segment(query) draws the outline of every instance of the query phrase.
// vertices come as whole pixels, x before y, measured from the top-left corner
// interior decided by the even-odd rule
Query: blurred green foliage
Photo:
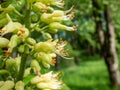
[[[86,57],[84,56],[80,58],[84,61],[82,62],[80,62],[82,63],[78,66],[75,65],[70,67],[66,69],[61,70],[64,71],[64,78],[63,78],[65,83],[66,83],[67,86],[61,90],[119,90],[120,88],[118,87],[113,87],[115,88],[110,87],[110,83],[108,74],[106,66],[103,59],[102,59],[97,55],[93,57]]]
[[[109,77],[107,69],[103,59],[98,56],[95,55],[100,53],[100,47],[95,29],[95,24],[94,20],[93,11],[95,8],[93,8],[92,4],[92,0],[65,0],[66,6],[64,7],[68,9],[73,5],[74,5],[74,9],[75,17],[73,20],[75,25],[76,23],[77,27],[77,31],[73,32],[70,32],[66,34],[65,32],[60,32],[59,35],[66,39],[70,42],[67,47],[69,48],[70,56],[75,57],[79,57],[78,58],[79,64],[77,65],[75,64],[75,58],[74,59],[74,60],[61,60],[60,62],[60,66],[64,72],[64,82],[66,83],[66,87],[63,89],[61,90],[120,90],[120,88],[118,87],[114,87],[113,89],[110,85]],[[97,10],[97,12],[101,13],[102,18],[103,16],[103,22],[104,20],[103,11],[104,7],[102,7],[106,4],[110,5],[109,6],[112,18],[112,22],[115,29],[116,45],[117,50],[120,60],[120,20],[119,22],[120,14],[120,9],[119,11],[120,2],[117,0],[98,0],[101,6],[101,10]],[[103,23],[103,26],[102,28],[105,32],[105,27],[106,23]],[[69,24],[73,22],[71,22],[64,22]],[[98,20],[100,20],[100,18],[95,18]],[[67,67],[67,69],[64,68]]]

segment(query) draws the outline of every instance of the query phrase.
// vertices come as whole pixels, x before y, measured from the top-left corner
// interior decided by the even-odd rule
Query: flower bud
[[[13,88],[14,86],[14,82],[12,81],[8,81],[10,80],[6,81],[5,80],[4,85],[3,84],[0,88],[0,90],[9,90]]]
[[[62,83],[58,81],[52,81],[51,79],[51,82],[40,82],[37,84],[37,88],[44,89],[58,89],[56,90],[61,89],[62,85],[61,86]]]
[[[4,81],[0,81],[0,87],[4,85]]]
[[[31,70],[31,68],[27,68],[26,70],[25,68],[24,77],[25,77],[29,75]]]
[[[16,63],[15,59],[11,58],[10,58],[6,60],[6,67],[9,69],[16,69],[14,68]]]
[[[64,11],[60,10],[54,10],[52,14],[52,16],[56,17],[60,17],[65,15]]]
[[[41,21],[47,23],[48,24],[52,22],[53,22],[52,19],[52,14],[43,13],[40,18]]]
[[[49,24],[49,28],[52,30],[53,29],[58,29],[63,30],[74,31],[75,29],[75,27],[69,27],[65,25],[61,24],[57,22],[54,22]]]
[[[33,4],[33,10],[37,12],[41,12],[40,11],[42,12],[46,12],[47,8],[48,7],[44,4],[40,2],[37,2]],[[44,10],[45,11],[43,11],[43,10]]]
[[[52,39],[52,36],[48,33],[43,33],[43,37],[46,39]]]
[[[48,24],[51,23],[56,22],[60,22],[64,20],[64,17],[58,15],[58,16],[51,13],[52,14],[47,13],[43,13],[40,18],[41,21]]]
[[[21,57],[17,57],[14,59],[15,58],[10,58],[6,60],[6,67],[10,70],[15,71],[19,71],[20,64],[21,60]]]
[[[28,37],[26,41],[27,43],[31,45],[35,45],[36,43],[36,42],[33,38],[29,37]]]
[[[49,53],[53,53],[55,50],[56,41],[53,41],[53,42],[50,40],[49,40],[45,42],[40,42],[35,45],[34,50],[38,52],[44,52]]]
[[[41,80],[40,76],[34,76],[36,77],[32,78],[30,82],[32,83],[30,84],[36,84],[41,81]]]
[[[18,35],[13,35],[10,39],[10,41],[8,45],[8,46],[11,50],[10,49],[10,53],[14,47],[15,48],[22,40]]]
[[[50,63],[52,58],[49,56],[50,55],[43,52],[37,52],[39,53],[35,53],[35,55],[34,55],[36,59],[40,62],[45,62]]]
[[[19,56],[15,58],[15,62],[16,64],[15,65],[18,71],[19,71],[21,60],[21,56]]]
[[[9,40],[5,38],[1,37],[0,38],[0,48],[3,48],[8,46]]]
[[[31,84],[36,84],[37,88],[44,90],[49,90],[50,88],[50,90],[54,89],[58,89],[56,90],[61,89],[62,85],[62,83],[63,82],[59,81],[58,80],[59,73],[53,74],[52,70],[51,72],[45,73],[46,74],[42,74],[39,76],[35,76],[35,77],[31,79]]]
[[[21,36],[22,39],[26,39],[29,35],[29,30],[27,28],[23,27],[24,28],[20,28],[20,29],[17,33],[18,36]]]
[[[42,63],[42,65],[46,68],[50,68],[50,65],[54,65],[55,64],[54,59],[56,57],[55,53],[54,55],[52,54],[47,54],[43,52],[37,52],[39,53],[35,53],[34,57],[41,63]]]
[[[35,13],[31,15],[31,22],[35,23],[38,22],[39,18],[39,14]]]
[[[43,66],[48,69],[50,68],[50,64],[44,61],[42,61]]]
[[[15,85],[15,90],[24,90],[24,86],[25,86],[24,82],[20,81],[18,81]]]
[[[18,48],[18,51],[21,53],[23,53],[25,49],[24,45],[20,45]]]
[[[20,30],[21,27],[22,29],[22,25],[18,22],[16,22],[10,21],[7,25],[2,28],[3,31],[2,35],[6,34],[11,32],[16,33]]]
[[[31,63],[30,67],[33,69],[34,73],[39,74],[41,69],[41,68],[37,60],[32,60]]]

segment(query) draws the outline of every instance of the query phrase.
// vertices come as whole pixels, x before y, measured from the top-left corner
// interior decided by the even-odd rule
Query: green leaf
[[[29,83],[31,79],[35,76],[35,74],[31,74],[29,75],[23,79],[23,81],[25,84],[25,85]]]

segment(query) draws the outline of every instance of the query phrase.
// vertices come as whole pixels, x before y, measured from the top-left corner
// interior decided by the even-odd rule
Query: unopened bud
[[[53,42],[49,40],[45,42],[40,42],[35,45],[34,50],[38,52],[42,52],[51,53],[55,51],[55,48],[56,42]]]
[[[31,45],[35,45],[36,43],[36,42],[33,38],[29,37],[28,37],[26,41],[27,41],[27,43]]]
[[[41,80],[40,76],[34,76],[36,77],[32,78],[30,82],[32,83],[30,84],[36,84],[41,81]]]
[[[24,77],[25,77],[29,75],[31,70],[31,68],[27,68],[26,70],[25,68]]]
[[[8,81],[10,80],[6,81],[5,80],[4,85],[3,84],[0,88],[0,90],[9,90],[13,88],[14,86],[14,82],[12,81]]]
[[[44,4],[40,2],[36,2],[33,6],[33,10],[37,12],[41,12],[40,11],[42,12],[46,12],[47,8],[48,7]],[[44,8],[44,11],[43,10]]]
[[[39,74],[41,69],[41,68],[37,60],[32,60],[31,63],[31,65],[30,65],[34,72],[34,73]]]
[[[13,35],[11,38],[9,43],[8,46],[11,50],[17,46],[22,40],[21,39],[18,35]]]
[[[25,86],[24,82],[20,81],[18,81],[15,85],[15,90],[24,90],[24,86]]]
[[[21,53],[23,53],[25,49],[24,45],[20,45],[18,48],[18,51]]]
[[[54,22],[49,24],[49,27],[51,30],[54,29],[52,30],[57,29],[70,31],[74,31],[75,29],[75,27],[69,27],[58,22]]]
[[[8,46],[9,40],[5,38],[1,37],[0,38],[0,48],[3,48]]]

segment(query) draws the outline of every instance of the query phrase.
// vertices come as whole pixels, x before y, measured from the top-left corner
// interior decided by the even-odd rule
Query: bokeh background
[[[52,68],[58,71],[62,71],[63,73],[63,80],[65,84],[65,87],[61,90],[120,90],[120,80],[119,71],[120,67],[119,63],[120,57],[120,7],[120,0],[65,0],[65,5],[63,9],[67,10],[74,6],[74,12],[75,16],[73,20],[68,22],[63,22],[68,25],[73,25],[73,24],[77,26],[77,30],[73,32],[63,31],[59,31],[58,34],[53,36],[58,38],[62,37],[63,40],[67,40],[68,44],[66,48],[68,48],[69,56],[69,57],[73,57],[73,59],[64,59],[60,57],[57,57],[57,62],[55,68]]]

